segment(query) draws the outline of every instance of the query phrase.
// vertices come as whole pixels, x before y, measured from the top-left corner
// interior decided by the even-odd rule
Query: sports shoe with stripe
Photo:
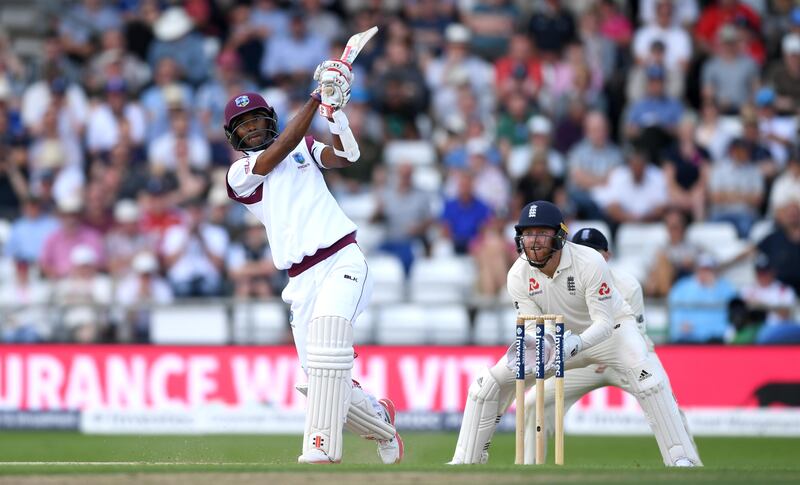
[[[393,464],[398,463],[402,460],[404,453],[404,444],[402,439],[395,429],[395,438],[388,440],[377,440],[377,452],[384,464]],[[396,409],[394,403],[389,398],[382,398],[377,402],[384,407],[386,420],[393,426],[395,426]]]

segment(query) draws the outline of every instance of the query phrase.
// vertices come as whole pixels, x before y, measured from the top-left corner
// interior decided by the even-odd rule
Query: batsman
[[[244,152],[244,156],[231,165],[226,178],[229,197],[241,203],[264,224],[275,266],[288,271],[289,281],[281,297],[291,308],[290,323],[300,363],[308,377],[308,384],[297,387],[308,396],[302,452],[297,460],[301,463],[316,464],[340,463],[343,455],[342,429],[346,427],[362,437],[376,441],[380,459],[387,464],[398,463],[403,457],[403,443],[394,426],[395,408],[391,400],[376,398],[350,378],[354,359],[353,326],[370,299],[372,280],[364,256],[356,243],[356,226],[344,213],[328,189],[322,174],[324,170],[347,167],[359,159],[360,151],[343,110],[349,99],[353,76],[350,63],[357,54],[357,50],[378,29],[374,28],[352,37],[343,59],[328,60],[319,65],[314,75],[318,85],[304,105],[279,135],[275,110],[257,93],[242,93],[232,98],[225,107],[225,134],[235,150]],[[330,146],[305,135],[316,112],[327,118],[334,145]]]
[[[520,256],[508,272],[507,287],[519,315],[562,314],[565,322],[564,353],[566,371],[595,365],[608,367],[616,372],[632,394],[636,397],[655,433],[668,466],[700,466],[701,462],[684,424],[672,393],[666,373],[639,330],[633,310],[614,287],[612,275],[606,261],[596,250],[567,241],[567,228],[558,207],[547,201],[534,201],[522,209],[516,229],[515,243]],[[513,344],[493,367],[482,370],[469,389],[462,424],[451,464],[479,464],[488,462],[490,444],[497,424],[515,397],[515,350]],[[554,374],[553,328],[546,328],[544,351],[546,378]],[[526,389],[534,383],[533,362],[528,359],[525,364]],[[526,345],[529,355],[534,355],[532,338]],[[534,335],[531,327],[525,334]]]

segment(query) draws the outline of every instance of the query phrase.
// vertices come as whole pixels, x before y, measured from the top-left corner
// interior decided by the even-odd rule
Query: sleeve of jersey
[[[632,281],[633,288],[632,289],[627,300],[633,311],[638,325],[643,329],[645,328],[644,312],[643,291],[641,285],[636,281]]]
[[[580,334],[584,350],[593,346],[609,338],[613,332],[614,318],[612,291],[618,291],[613,285],[611,272],[598,252],[596,260],[587,263],[584,270],[586,279],[586,289],[585,298],[592,324]]]
[[[507,289],[511,297],[518,315],[542,315],[543,312],[536,302],[530,298],[526,291],[528,284],[524,279],[518,270],[518,265],[513,265],[507,276]]]
[[[233,163],[230,167],[227,174],[226,181],[228,196],[233,200],[246,204],[252,204],[260,201],[262,197],[263,185],[266,176],[264,176],[252,173],[252,167],[255,162],[255,157],[250,156],[240,159]]]
[[[321,142],[316,140],[311,136],[306,136],[305,139],[306,145],[311,156],[314,161],[319,167],[323,169],[327,169],[322,162],[322,153],[324,149],[327,145]]]

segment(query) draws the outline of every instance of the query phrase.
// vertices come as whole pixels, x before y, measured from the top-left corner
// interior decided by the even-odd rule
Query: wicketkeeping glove
[[[582,348],[582,340],[580,336],[572,333],[571,331],[567,330],[564,334],[563,346],[564,358],[565,362],[576,355]]]
[[[536,339],[534,335],[525,333],[525,375],[534,373],[536,345]],[[544,340],[544,349],[543,349],[545,364],[544,369],[546,374],[552,369],[555,361],[555,355],[554,338],[551,334],[545,333]],[[516,372],[516,342],[509,347],[506,354],[508,367],[512,372]]]

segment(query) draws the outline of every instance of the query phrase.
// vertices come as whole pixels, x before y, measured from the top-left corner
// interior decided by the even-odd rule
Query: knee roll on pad
[[[331,316],[322,316],[310,321],[307,342],[308,395],[308,411],[306,416],[303,453],[314,447],[326,453],[330,460],[336,462],[342,459],[342,429],[350,402],[352,381],[351,374],[354,359],[352,326],[347,319]]]

